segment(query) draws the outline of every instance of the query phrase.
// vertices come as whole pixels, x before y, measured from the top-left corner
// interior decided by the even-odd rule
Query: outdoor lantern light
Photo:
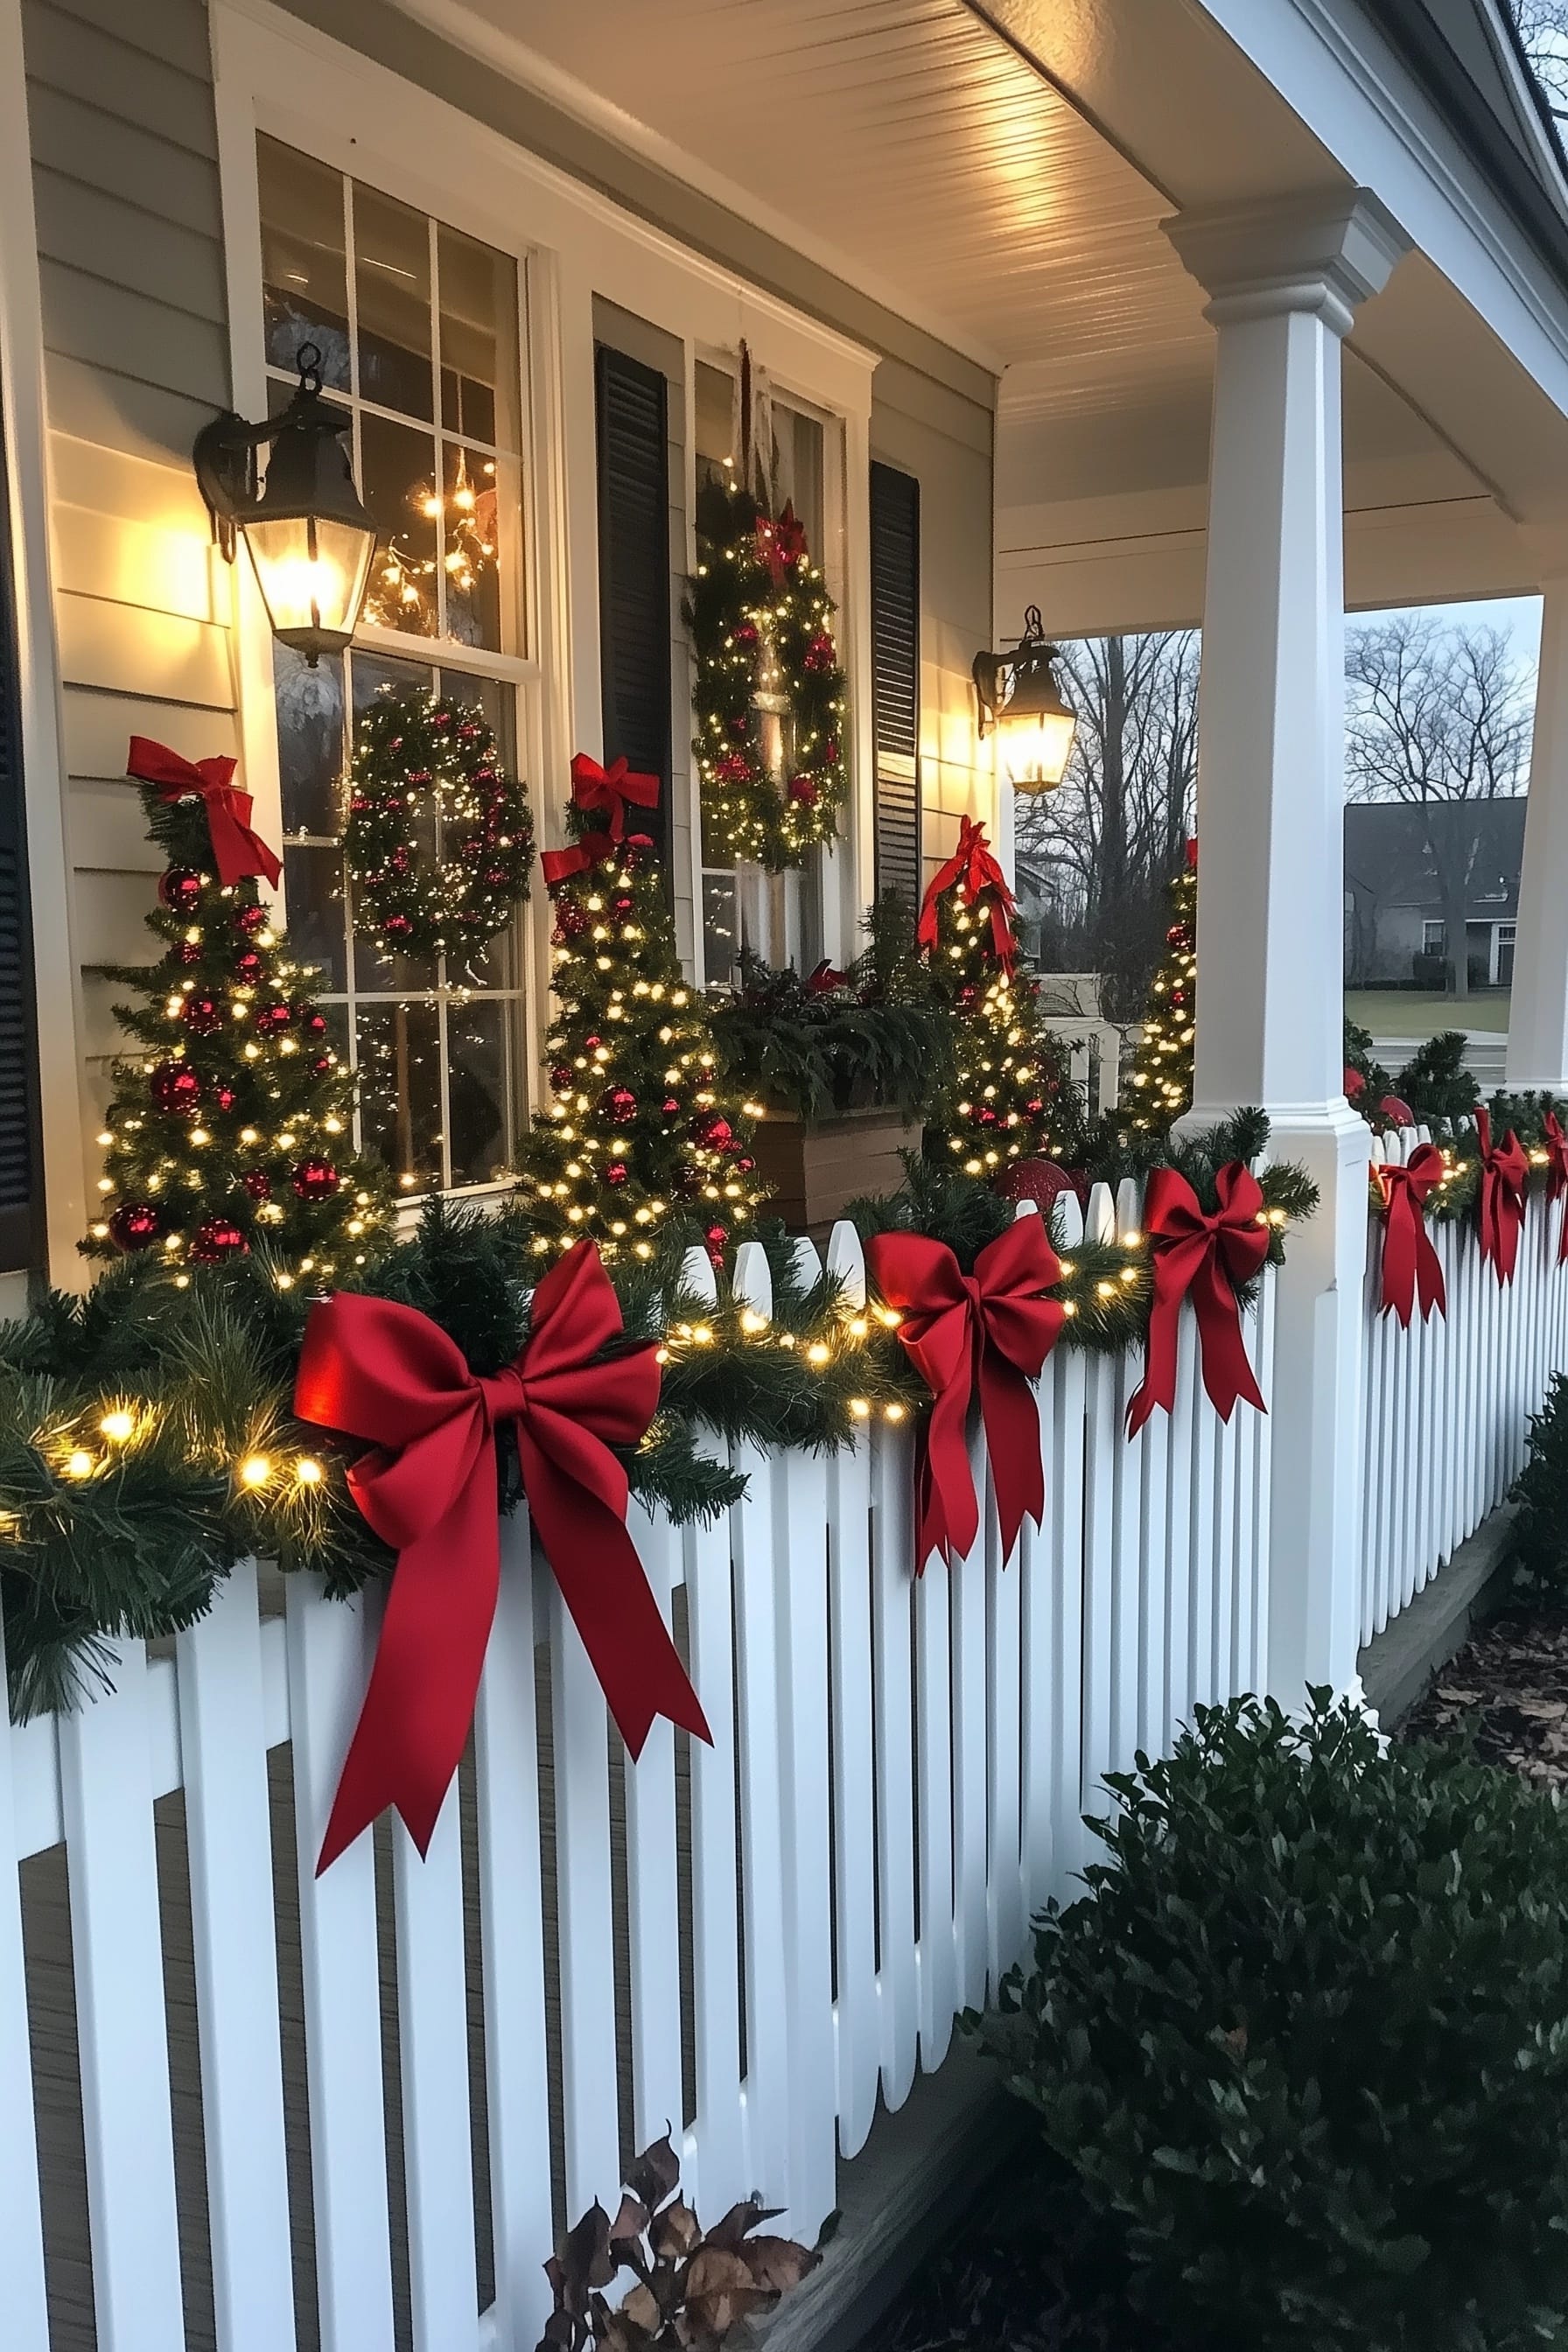
[[[361,500],[342,437],[351,430],[351,417],[321,398],[320,351],[307,342],[297,355],[300,383],[280,417],[255,425],[230,411],[217,416],[198,434],[193,454],[197,480],[224,557],[233,562],[237,532],[243,531],[274,635],[315,665],[322,652],[338,652],[350,643],[360,615],[376,540],[375,527]],[[264,485],[258,488],[258,452],[270,444]]]
[[[980,740],[992,729],[1000,736],[1004,766],[1016,791],[1030,796],[1048,792],[1062,782],[1075,734],[1077,719],[1058,690],[1052,666],[1058,648],[1043,641],[1041,615],[1037,605],[1026,608],[1024,636],[1012,653],[982,652],[976,656],[972,668],[978,699]]]

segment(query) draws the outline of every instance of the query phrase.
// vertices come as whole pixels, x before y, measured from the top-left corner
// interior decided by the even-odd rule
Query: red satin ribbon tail
[[[1200,1360],[1205,1388],[1219,1418],[1227,1423],[1237,1402],[1245,1401],[1264,1412],[1268,1410],[1247,1351],[1239,1303],[1221,1270],[1211,1261],[1194,1285],[1192,1294],[1198,1324]]]
[[[1034,1394],[1024,1373],[1005,1359],[998,1361],[992,1350],[982,1360],[981,1379],[982,1411],[996,1503],[1002,1566],[1005,1567],[1014,1555],[1026,1517],[1038,1528],[1043,1523],[1046,1496],[1040,1422]]]
[[[635,1761],[639,1757],[654,1721],[662,1717],[710,1746],[713,1735],[647,1581],[629,1532],[614,1512],[578,1486],[558,1496],[551,1472],[536,1454],[525,1470],[525,1485],[535,1528],[625,1746]]]
[[[1393,1312],[1405,1328],[1408,1328],[1415,1304],[1417,1278],[1417,1242],[1415,1223],[1419,1216],[1406,1187],[1401,1187],[1389,1201],[1383,1244],[1381,1313]]]

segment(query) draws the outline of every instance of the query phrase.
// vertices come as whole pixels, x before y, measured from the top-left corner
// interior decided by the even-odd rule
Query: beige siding
[[[975,651],[993,643],[992,525],[992,410],[892,358],[880,362],[874,379],[870,436],[871,456],[917,478],[921,486],[921,730],[923,854],[928,872],[951,851],[960,815],[991,818],[989,773],[978,774],[972,665]]]
[[[202,0],[23,0],[51,450],[52,548],[64,697],[67,835],[84,985],[85,1123],[95,1131],[116,1036],[107,985],[92,975],[98,962],[146,958],[145,914],[160,862],[143,835],[136,793],[122,782],[129,734],[143,731],[194,757],[236,751],[235,692],[224,581],[216,567],[188,456],[195,429],[229,398],[222,235],[207,22]]]

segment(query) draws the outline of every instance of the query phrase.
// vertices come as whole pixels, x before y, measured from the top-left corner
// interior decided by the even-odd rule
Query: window
[[[1441,956],[1447,954],[1447,927],[1445,919],[1426,919],[1423,925],[1423,952],[1427,955]]]
[[[323,1006],[360,1076],[357,1146],[385,1160],[406,1192],[480,1184],[503,1173],[524,1117],[524,1005],[521,939],[504,932],[467,960],[379,955],[355,930],[340,848],[342,797],[355,719],[379,690],[430,689],[480,709],[514,771],[532,733],[525,600],[521,301],[517,260],[265,136],[258,140],[267,367],[274,412],[289,399],[302,342],[321,349],[323,386],[352,417],[355,477],[382,536],[362,629],[348,655],[310,668],[285,647],[274,648],[289,935],[303,956],[321,968]]]

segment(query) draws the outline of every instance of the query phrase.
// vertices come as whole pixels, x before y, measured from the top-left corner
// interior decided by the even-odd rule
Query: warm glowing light
[[[63,1465],[65,1474],[74,1479],[83,1479],[90,1475],[96,1466],[94,1456],[85,1449],[78,1447],[69,1454]]]
[[[312,1457],[301,1457],[295,1465],[295,1475],[298,1482],[304,1486],[312,1487],[320,1484],[324,1475],[321,1465]]]
[[[99,1424],[101,1434],[112,1443],[123,1444],[132,1436],[136,1426],[134,1415],[126,1409],[115,1409],[104,1414]]]
[[[241,1483],[249,1489],[257,1489],[268,1484],[272,1475],[273,1466],[270,1458],[264,1454],[257,1453],[246,1456],[239,1465],[238,1473]]]

